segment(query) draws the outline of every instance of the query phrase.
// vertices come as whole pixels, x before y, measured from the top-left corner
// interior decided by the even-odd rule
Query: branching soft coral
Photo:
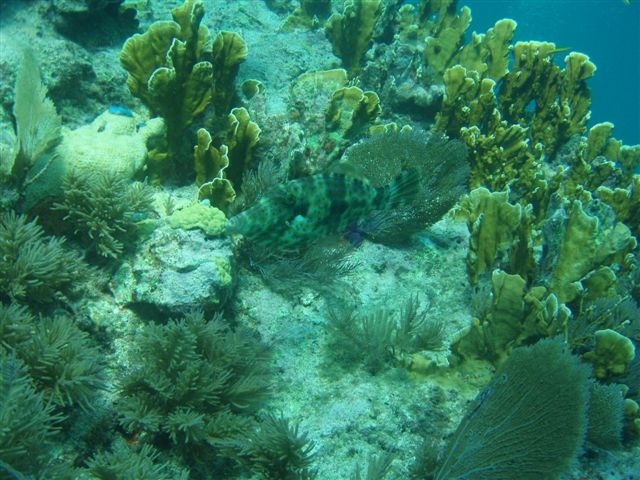
[[[52,302],[57,294],[69,292],[87,276],[88,270],[78,254],[64,248],[64,239],[45,236],[43,229],[34,221],[28,221],[24,215],[18,215],[10,211],[0,215],[0,296],[22,303],[40,304]]]
[[[245,330],[231,331],[218,315],[208,322],[201,313],[192,313],[183,319],[171,321],[164,325],[151,324],[145,327],[136,343],[137,358],[133,359],[139,367],[128,375],[123,382],[121,399],[118,405],[123,426],[130,431],[143,434],[158,447],[173,445],[182,453],[192,472],[198,468],[210,468],[217,448],[233,439],[243,438],[254,428],[252,415],[269,391],[268,354],[266,347]]]
[[[152,188],[146,184],[138,182],[131,183],[123,177],[116,175],[85,173],[81,174],[71,173],[63,181],[63,200],[55,204],[54,208],[65,213],[64,219],[73,234],[91,251],[105,257],[116,258],[123,252],[126,242],[133,237],[136,221],[147,218],[152,208]]]

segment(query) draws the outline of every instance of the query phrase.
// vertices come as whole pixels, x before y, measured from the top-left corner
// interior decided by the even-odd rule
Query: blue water
[[[608,120],[615,125],[614,136],[629,145],[640,144],[640,0],[632,0],[629,6],[621,0],[459,0],[458,6],[466,5],[471,8],[473,20],[470,28],[479,33],[484,32],[500,18],[511,18],[517,21],[518,25],[514,41],[541,40],[554,42],[559,48],[565,47],[587,54],[597,66],[596,76],[589,81],[593,97],[590,125]],[[565,54],[561,52],[558,56],[561,64]]]

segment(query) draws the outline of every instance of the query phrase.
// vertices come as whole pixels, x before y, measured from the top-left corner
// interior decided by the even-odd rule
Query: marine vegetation
[[[384,480],[389,472],[393,458],[391,454],[385,453],[377,456],[369,456],[367,464],[366,473],[363,475],[358,464],[350,480]]]
[[[31,338],[27,341],[14,346],[17,356],[24,361],[37,389],[43,393],[46,400],[57,407],[66,407],[76,405],[86,410],[93,409],[92,402],[99,391],[106,389],[105,380],[104,361],[101,353],[87,334],[79,329],[72,319],[64,316],[58,316],[51,318],[41,318],[34,327]]]
[[[16,188],[23,188],[44,172],[53,158],[51,151],[61,139],[61,120],[56,111],[54,104],[47,96],[47,90],[42,82],[38,64],[32,51],[26,50],[16,78],[15,93],[15,100],[13,109],[16,125],[15,137],[12,134],[8,144],[0,143],[0,180],[2,184],[7,180]]]
[[[622,396],[619,389],[593,387],[589,375],[590,368],[571,353],[560,338],[542,340],[533,346],[516,348],[496,372],[492,381],[475,399],[461,423],[449,441],[432,478],[439,480],[461,478],[494,480],[518,478],[529,480],[554,477],[566,471],[579,453],[586,438],[595,443],[606,444],[617,443],[622,436],[621,427]],[[603,403],[607,398],[613,402],[603,409]]]
[[[286,417],[267,414],[265,418],[261,421],[258,428],[252,432],[248,436],[241,444],[236,459],[247,466],[265,480],[310,480],[316,478],[316,473],[311,467],[314,457],[315,442],[309,439],[306,434],[299,431],[299,426],[290,422]]]
[[[197,311],[183,319],[170,321],[164,325],[148,324],[136,340],[135,356],[132,360],[137,367],[123,378],[117,408],[121,416],[121,424],[130,435],[143,438],[157,449],[175,448],[185,464],[189,466],[193,475],[220,462],[221,448],[228,443],[241,441],[255,426],[252,416],[268,396],[270,384],[269,353],[265,346],[248,331],[243,329],[231,330],[218,314],[208,321]]]
[[[145,183],[130,181],[118,174],[94,173],[77,173],[71,172],[63,180],[61,200],[53,205],[53,210],[63,212],[62,224],[69,236],[76,239],[87,249],[88,253],[114,259],[122,254],[127,244],[131,244],[135,237],[137,223],[150,217],[152,211],[153,189]]]
[[[367,313],[356,313],[355,309],[345,305],[333,306],[328,311],[326,328],[328,332],[327,349],[331,360],[345,367],[359,365],[372,374],[378,373],[387,365],[401,366],[411,368],[414,354],[424,351],[436,351],[443,348],[444,340],[444,323],[436,318],[428,318],[428,311],[422,307],[418,296],[410,296],[397,312],[384,308],[379,308]]]
[[[322,292],[332,297],[349,290],[348,279],[358,265],[350,258],[354,248],[347,243],[327,243],[319,242],[310,245],[300,253],[288,254],[253,245],[247,248],[249,266],[258,273],[273,291],[290,296],[304,288],[310,288],[316,291]]]
[[[4,300],[11,300],[25,304],[38,305],[55,303],[60,297],[72,294],[88,277],[89,271],[80,254],[66,248],[65,241],[62,237],[46,236],[41,226],[34,220],[28,221],[26,216],[9,211],[1,214],[0,219],[0,297]]]
[[[86,410],[93,409],[92,403],[99,391],[105,389],[105,367],[102,355],[87,333],[82,331],[70,317],[61,316],[36,318],[23,307],[14,304],[7,306],[0,304],[0,332],[2,336],[2,346],[10,351],[24,366],[25,370],[31,377],[33,385],[47,403],[61,412],[67,407],[78,406]]]
[[[136,449],[129,445],[121,438],[112,447],[110,451],[101,451],[87,461],[86,471],[92,478],[102,480],[110,480],[122,478],[129,478],[143,480],[188,480],[189,476],[188,471],[177,467],[169,462],[159,460],[160,452],[147,444]]]
[[[27,372],[24,364],[9,350],[3,347],[0,350],[0,420],[0,477],[5,478],[25,478],[29,476],[47,476],[51,478],[68,478],[61,475],[63,467],[57,466],[52,454],[55,436],[62,418],[54,412],[54,406],[43,398],[42,394],[37,392]]]

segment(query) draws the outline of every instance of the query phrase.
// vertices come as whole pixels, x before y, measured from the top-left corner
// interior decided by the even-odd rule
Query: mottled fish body
[[[410,202],[416,197],[419,183],[417,173],[408,170],[387,186],[380,188],[375,188],[367,182],[348,176],[337,174],[322,174],[296,179],[278,186],[261,198],[255,205],[230,219],[227,229],[228,233],[238,233],[253,242],[266,246],[273,246],[280,249],[294,248],[330,235],[345,233],[351,226],[375,211],[386,210],[399,207]]]

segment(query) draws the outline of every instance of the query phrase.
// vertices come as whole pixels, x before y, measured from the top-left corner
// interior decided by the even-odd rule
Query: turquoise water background
[[[501,18],[512,18],[518,22],[515,41],[537,40],[554,42],[560,48],[566,47],[587,54],[597,66],[596,76],[589,81],[593,96],[590,125],[608,120],[615,125],[614,136],[629,145],[640,144],[640,1],[634,0],[628,5],[621,0],[464,0],[458,2],[458,6],[466,5],[471,8],[473,18],[470,30],[483,33]],[[565,55],[563,51],[556,56],[561,65]]]

